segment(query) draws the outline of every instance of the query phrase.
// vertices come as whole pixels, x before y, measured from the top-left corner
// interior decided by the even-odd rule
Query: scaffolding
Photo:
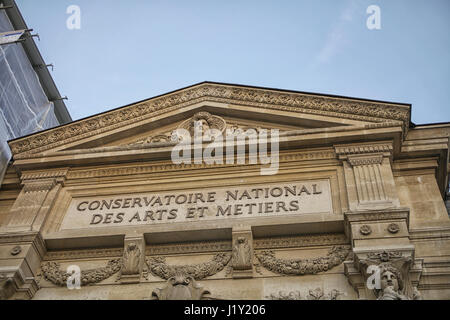
[[[8,164],[11,159],[11,153],[7,141],[46,129],[57,126],[60,124],[55,114],[54,103],[49,101],[42,87],[38,76],[20,43],[13,43],[0,46],[0,185],[7,168]],[[0,33],[15,30],[4,10],[0,10]]]

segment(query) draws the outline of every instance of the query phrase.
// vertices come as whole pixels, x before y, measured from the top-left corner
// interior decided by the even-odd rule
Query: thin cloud
[[[325,44],[317,56],[315,61],[314,66],[321,64],[329,63],[332,59],[338,52],[342,50],[343,45],[347,42],[346,38],[346,34],[345,30],[347,26],[353,19],[356,9],[356,1],[352,0],[349,4],[344,10],[341,14],[339,20],[328,35],[327,40]]]

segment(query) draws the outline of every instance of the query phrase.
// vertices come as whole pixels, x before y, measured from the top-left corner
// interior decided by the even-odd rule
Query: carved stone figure
[[[209,291],[205,290],[199,285],[196,282],[194,278],[182,273],[180,273],[168,279],[166,287],[162,289],[158,289],[152,292],[152,298],[159,300],[201,300],[207,294],[209,294]]]
[[[184,129],[190,132],[190,133],[193,138],[195,129],[200,130],[196,133],[203,135],[203,140],[211,140],[215,137],[208,136],[204,134],[209,130],[214,131],[217,133],[221,133],[225,132],[226,124],[225,120],[220,117],[212,115],[207,112],[200,112],[196,114],[191,118],[185,121],[179,127],[180,129]]]
[[[404,285],[403,280],[401,274],[396,267],[389,263],[383,263],[379,265],[380,269],[381,285],[381,292],[379,292],[378,300],[409,300],[403,293]]]
[[[129,243],[124,253],[123,265],[121,274],[124,275],[132,275],[139,274],[140,270],[140,264],[141,252],[139,248],[136,243],[132,242],[133,243]]]
[[[233,250],[232,265],[234,270],[244,270],[251,269],[252,267],[252,260],[251,249],[247,239],[244,237],[238,237],[238,238],[234,247]]]

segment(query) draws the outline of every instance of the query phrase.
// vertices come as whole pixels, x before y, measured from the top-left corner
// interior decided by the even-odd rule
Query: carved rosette
[[[350,246],[335,246],[329,252],[327,256],[310,259],[280,259],[275,257],[275,253],[272,251],[264,251],[256,255],[262,266],[271,271],[279,274],[290,275],[302,275],[315,274],[327,271],[344,262],[351,251]]]
[[[121,270],[122,264],[122,259],[115,259],[109,261],[106,267],[82,271],[81,272],[81,285],[83,286],[95,284],[100,282],[110,277]],[[42,273],[45,279],[58,286],[67,286],[67,279],[71,276],[67,272],[60,270],[60,264],[55,262],[44,262],[41,267]]]
[[[230,262],[231,258],[231,253],[220,253],[215,255],[211,261],[196,265],[176,266],[167,265],[164,257],[155,257],[147,258],[146,262],[150,272],[154,275],[166,280],[167,280],[178,275],[182,275],[189,276],[196,280],[201,280],[205,278],[216,274],[224,269],[226,265]]]

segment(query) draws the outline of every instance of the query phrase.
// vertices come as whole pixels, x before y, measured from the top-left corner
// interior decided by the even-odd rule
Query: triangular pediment
[[[260,88],[206,82],[98,115],[26,137],[14,140],[9,143],[15,157],[22,158],[31,155],[54,153],[61,151],[112,147],[163,142],[171,136],[172,132],[200,113],[206,113],[223,122],[220,129],[277,129],[281,132],[317,130],[341,127],[363,127],[369,125],[388,123],[396,123],[406,131],[409,125],[410,109],[408,105],[377,102],[365,100]]]

